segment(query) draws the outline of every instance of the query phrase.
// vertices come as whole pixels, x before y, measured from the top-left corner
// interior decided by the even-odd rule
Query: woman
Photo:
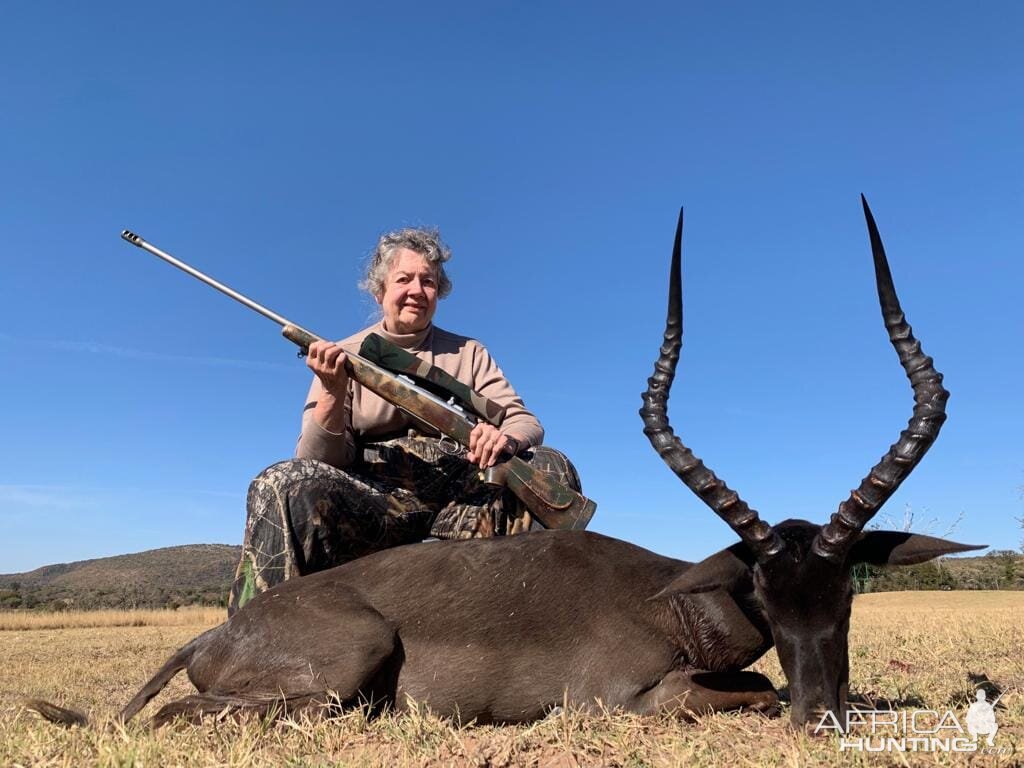
[[[485,348],[475,340],[446,331],[432,324],[437,302],[452,290],[443,265],[451,255],[436,231],[405,229],[383,236],[374,250],[363,285],[381,308],[380,322],[338,343],[318,342],[310,346],[306,363],[315,375],[306,400],[295,459],[271,466],[252,481],[247,500],[247,523],[242,556],[229,601],[229,616],[253,596],[286,579],[329,568],[386,548],[430,538],[467,538],[525,531],[531,527],[530,514],[513,498],[479,482],[479,469],[491,466],[504,454],[518,455],[576,490],[581,489],[577,473],[565,455],[540,445],[544,432],[538,420],[525,406]],[[443,370],[506,409],[500,428],[482,421],[473,427],[468,452],[450,452],[435,435],[423,434],[406,414],[349,378],[345,366],[346,352],[356,352],[368,333],[376,333]]]

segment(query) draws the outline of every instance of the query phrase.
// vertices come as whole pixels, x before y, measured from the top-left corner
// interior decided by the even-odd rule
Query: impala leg
[[[669,710],[683,717],[708,714],[713,712],[746,709],[768,714],[777,714],[779,707],[778,694],[769,680],[759,673],[744,671],[718,672],[694,670],[685,671],[677,670],[668,674],[658,685],[641,695],[638,702],[638,710],[643,714]]]

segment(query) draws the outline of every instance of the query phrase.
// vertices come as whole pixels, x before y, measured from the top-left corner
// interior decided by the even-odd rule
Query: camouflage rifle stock
[[[596,510],[596,504],[570,488],[554,481],[547,475],[536,470],[517,456],[511,456],[481,474],[485,482],[507,486],[526,506],[545,528],[584,529]],[[476,422],[475,417],[400,376],[394,374],[354,353],[346,352],[350,375],[363,386],[409,415],[468,448],[470,433]],[[284,336],[305,352],[311,344],[321,338],[145,241],[138,235],[126,230],[121,235],[123,239],[169,263],[280,325]]]

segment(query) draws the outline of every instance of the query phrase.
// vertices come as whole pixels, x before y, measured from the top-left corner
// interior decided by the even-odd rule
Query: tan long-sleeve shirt
[[[348,352],[357,353],[363,339],[370,333],[376,333],[425,361],[441,369],[506,409],[499,431],[515,436],[525,447],[543,442],[544,431],[538,420],[525,406],[485,347],[476,340],[452,333],[431,325],[419,333],[399,335],[388,332],[378,323],[338,343]],[[346,430],[342,433],[327,432],[313,417],[313,407],[323,391],[318,378],[314,376],[306,401],[302,422],[302,430],[296,448],[296,457],[317,459],[340,468],[347,467],[355,460],[357,445],[399,435],[414,425],[406,414],[350,378],[345,402],[346,414]]]

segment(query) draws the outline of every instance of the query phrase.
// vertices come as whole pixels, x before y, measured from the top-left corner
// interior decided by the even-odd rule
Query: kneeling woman
[[[451,255],[436,231],[405,229],[382,236],[370,261],[364,285],[383,311],[381,321],[338,343],[318,342],[310,346],[307,364],[315,375],[306,400],[295,458],[272,466],[257,476],[249,488],[243,553],[229,600],[229,616],[253,596],[285,580],[333,567],[373,552],[431,537],[454,539],[517,533],[531,529],[532,517],[516,498],[480,482],[478,469],[492,466],[504,454],[517,455],[571,488],[581,490],[577,471],[563,454],[541,445],[544,433],[539,421],[525,406],[484,346],[472,339],[443,330],[432,323],[438,301],[452,290],[443,265]],[[473,428],[469,450],[453,452],[434,435],[422,434],[408,416],[349,377],[345,369],[346,352],[357,352],[364,337],[374,332],[446,372],[505,409],[500,428],[482,421]]]

